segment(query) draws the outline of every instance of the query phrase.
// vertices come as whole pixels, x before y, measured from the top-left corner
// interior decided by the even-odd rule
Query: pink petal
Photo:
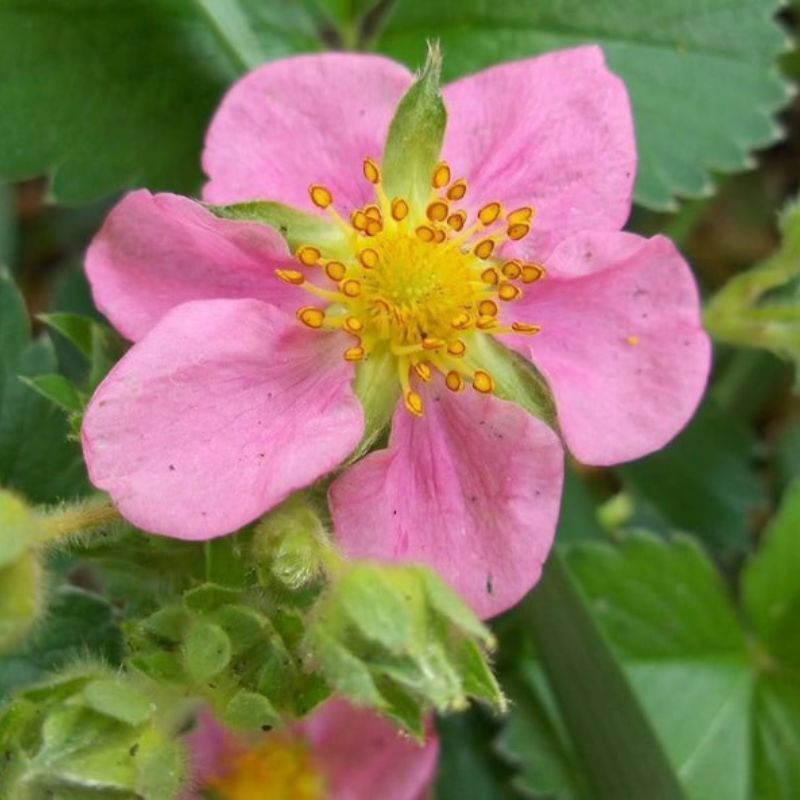
[[[399,100],[411,84],[412,76],[403,66],[380,56],[333,53],[293,57],[267,64],[239,80],[224,98],[207,134],[203,165],[210,179],[204,190],[204,198],[214,203],[231,203],[255,199],[273,199],[301,209],[316,211],[308,196],[308,186],[314,183],[324,184],[333,192],[337,205],[346,211],[372,200],[372,186],[363,178],[362,165],[365,156],[381,157],[388,127]]]
[[[188,302],[172,310],[116,366],[95,393],[86,413],[82,432],[84,453],[92,483],[109,493],[124,517],[145,530],[182,539],[202,540],[226,534],[255,519],[297,489],[307,485],[339,464],[358,443],[363,429],[363,413],[351,387],[354,369],[341,358],[348,341],[344,334],[309,331],[279,309],[251,299]]]
[[[702,397],[710,367],[711,343],[702,328],[700,298],[690,269],[669,239],[659,236],[649,240],[629,233],[583,233],[562,242],[547,262],[548,276],[541,282],[528,287],[524,298],[508,305],[508,315],[542,325],[542,332],[533,338],[505,337],[507,343],[531,359],[548,379],[555,397],[561,430],[572,453],[582,462],[603,466],[636,458],[663,447],[688,422]]]
[[[309,718],[298,726],[312,746],[315,755],[327,778],[331,797],[340,800],[418,800],[432,783],[438,759],[438,741],[431,724],[425,745],[421,746],[400,732],[388,721],[369,710],[356,708],[339,698],[328,701]]]
[[[446,86],[444,96],[450,114],[443,152],[455,173],[468,179],[467,207],[473,209],[497,199],[509,209],[533,205],[537,211],[532,234],[519,246],[507,249],[543,259],[564,236],[583,229],[616,230],[622,227],[629,213],[636,166],[636,152],[631,108],[624,83],[606,68],[600,47],[586,46],[494,67]]]
[[[337,536],[348,555],[427,564],[438,572],[485,618],[512,606],[536,583],[553,538],[558,515],[563,474],[563,453],[557,437],[546,425],[513,404],[469,390],[457,396],[444,389],[430,385],[422,391],[426,406],[422,418],[411,417],[401,406],[395,414],[389,448],[367,456],[334,482],[329,495]]]
[[[265,225],[219,219],[193,200],[170,194],[151,195],[146,189],[129,193],[111,212],[87,252],[86,267],[96,304],[123,335],[132,340],[140,339],[172,308],[188,300],[227,298],[258,298],[293,311],[303,304],[304,294],[277,279],[274,269],[288,265],[296,269],[283,239],[277,231]]]
[[[237,737],[220,723],[208,709],[202,709],[196,718],[196,726],[184,739],[189,755],[187,785],[179,800],[203,800],[202,786],[212,780],[225,774],[235,760],[247,749],[245,740]]]

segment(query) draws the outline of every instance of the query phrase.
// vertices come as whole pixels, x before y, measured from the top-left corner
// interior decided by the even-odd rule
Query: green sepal
[[[241,690],[233,696],[224,709],[221,716],[223,723],[232,729],[246,731],[264,731],[282,725],[282,718],[265,696],[248,690]]]
[[[224,630],[216,624],[204,621],[195,621],[189,628],[184,639],[183,662],[187,673],[194,682],[198,684],[204,683],[225,670],[231,659],[231,642]]]
[[[497,396],[515,403],[553,428],[557,430],[557,417],[555,401],[545,379],[532,363],[496,341],[493,337],[479,334],[475,334],[465,338],[467,353],[464,360],[472,370],[481,369],[486,371],[493,377],[496,387],[495,392]]]
[[[385,347],[379,347],[372,351],[357,367],[353,388],[363,408],[365,424],[362,439],[354,452],[349,457],[346,463],[352,463],[361,458],[372,446],[388,426],[401,394],[397,373],[397,358]]]
[[[402,197],[408,200],[413,210],[424,214],[431,188],[432,174],[440,157],[447,120],[447,112],[440,92],[441,54],[437,45],[430,45],[426,62],[418,78],[401,100],[390,125],[382,162],[383,186],[389,198]]]
[[[330,220],[304,212],[274,201],[253,201],[244,203],[220,206],[216,205],[206,205],[207,209],[216,216],[227,220],[255,222],[267,225],[279,231],[293,253],[300,245],[313,245],[321,249],[327,257],[351,257],[346,235],[340,227]]]

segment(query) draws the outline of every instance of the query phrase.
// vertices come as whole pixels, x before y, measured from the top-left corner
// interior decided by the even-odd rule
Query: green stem
[[[122,520],[121,515],[113,505],[106,500],[100,501],[90,501],[62,508],[56,511],[41,515],[39,521],[39,531],[38,542],[43,543],[50,543],[91,532],[95,529],[109,525]]]

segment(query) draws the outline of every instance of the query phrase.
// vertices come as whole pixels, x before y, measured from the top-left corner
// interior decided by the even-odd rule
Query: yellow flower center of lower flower
[[[224,774],[208,781],[207,786],[221,800],[323,800],[327,796],[323,777],[314,763],[308,747],[302,741],[277,734],[269,734],[260,746],[237,754]]]
[[[305,270],[281,269],[276,272],[283,281],[305,288],[319,302],[298,309],[297,318],[309,328],[342,329],[354,338],[343,354],[347,361],[358,362],[384,347],[395,357],[406,408],[415,416],[423,413],[422,396],[411,387],[412,374],[427,382],[440,372],[448,389],[458,393],[469,382],[476,391],[490,394],[495,388],[493,377],[466,357],[470,337],[479,334],[536,334],[541,328],[531,322],[519,320],[504,326],[499,320],[501,306],[522,297],[523,286],[542,279],[546,272],[541,265],[496,257],[505,242],[521,240],[530,233],[534,210],[527,206],[507,211],[497,201],[482,205],[471,222],[466,211],[457,206],[469,189],[464,179],[452,180],[449,164],[441,161],[433,172],[427,207],[414,209],[405,198],[386,196],[378,164],[368,157],[364,162],[364,176],[375,188],[375,202],[353,211],[348,222],[335,210],[333,194],[324,186],[312,185],[309,190],[313,204],[329,213],[345,234],[350,256],[327,259],[322,249],[310,243],[300,246],[294,255],[303,267],[317,267],[325,276],[313,281]]]

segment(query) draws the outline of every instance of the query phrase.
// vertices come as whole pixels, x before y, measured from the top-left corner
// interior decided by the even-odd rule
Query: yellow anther
[[[305,277],[302,272],[295,270],[281,269],[277,269],[276,274],[279,279],[287,283],[298,286],[302,285],[305,281]]]
[[[354,228],[359,231],[365,231],[368,223],[368,219],[365,213],[361,210],[355,210],[351,216],[351,223]]]
[[[545,268],[540,265],[534,264],[522,264],[522,281],[525,283],[533,283],[545,277],[546,273]]]
[[[360,344],[349,348],[345,351],[344,356],[345,360],[349,362],[357,362],[363,360],[366,354],[364,348]]]
[[[467,220],[467,213],[463,209],[448,216],[447,223],[450,227],[456,231],[462,230]]]
[[[482,316],[497,316],[499,309],[496,303],[491,300],[482,300],[478,306],[479,314]]]
[[[365,232],[371,237],[375,236],[381,232],[383,228],[382,223],[375,219],[367,217],[367,220]]]
[[[376,220],[382,222],[383,220],[381,210],[376,204],[371,204],[364,207],[363,210],[365,214],[368,218]]]
[[[421,345],[423,349],[428,350],[435,350],[441,348],[444,344],[443,340],[433,337],[426,337],[421,341]]]
[[[329,261],[325,266],[325,273],[330,279],[337,282],[343,279],[347,272],[347,268],[342,262],[336,261]]]
[[[522,293],[518,287],[510,283],[502,283],[498,289],[498,295],[501,300],[506,301],[512,301],[518,298]]]
[[[365,178],[372,184],[378,184],[381,179],[380,169],[377,163],[371,158],[365,158],[363,165],[363,173]]]
[[[423,400],[420,394],[412,390],[405,393],[404,403],[407,410],[412,414],[416,416],[422,416],[424,407]]]
[[[476,370],[473,376],[473,388],[480,393],[488,394],[493,392],[495,388],[495,384],[493,379],[487,372],[480,370]]]
[[[476,327],[481,330],[488,330],[493,328],[497,325],[497,320],[495,316],[482,315],[477,318]]]
[[[325,312],[321,309],[313,307],[303,307],[297,311],[297,318],[304,324],[310,328],[316,329],[321,328],[325,320]]]
[[[413,368],[416,373],[422,380],[426,382],[430,382],[432,375],[432,371],[428,363],[424,362],[416,362]]]
[[[492,285],[496,285],[499,281],[499,276],[497,270],[494,268],[488,268],[481,273],[481,279],[485,284]]]
[[[321,251],[316,247],[304,245],[298,248],[295,254],[298,261],[307,266],[311,266],[316,265],[321,257]]]
[[[428,219],[434,222],[442,222],[447,219],[449,211],[449,206],[445,201],[437,200],[428,205],[426,212]]]
[[[351,317],[346,318],[343,326],[346,331],[353,334],[357,334],[361,332],[364,326],[360,319],[351,316]]]
[[[435,230],[431,227],[427,225],[422,225],[417,227],[415,231],[416,236],[423,241],[428,242],[432,242],[435,238]]]
[[[510,212],[507,217],[507,220],[510,225],[521,223],[528,223],[531,221],[533,214],[533,209],[530,207],[522,207]]]
[[[457,357],[462,357],[466,352],[466,346],[461,340],[457,340],[448,344],[447,350],[450,355]]]
[[[464,388],[464,381],[462,377],[458,372],[451,370],[446,374],[445,381],[447,388],[454,392],[461,392]]]
[[[391,203],[391,214],[394,220],[401,221],[407,217],[409,213],[409,206],[406,200],[398,197],[393,199]]]
[[[375,250],[371,248],[368,248],[363,250],[359,253],[358,258],[363,267],[367,269],[372,269],[377,266],[380,260],[379,253]]]
[[[469,325],[471,321],[470,315],[465,312],[461,312],[451,319],[451,326],[457,330],[461,330],[466,329]]]
[[[431,183],[433,188],[440,189],[447,185],[451,179],[451,171],[449,165],[445,162],[439,162],[432,175]]]
[[[529,224],[525,223],[518,223],[516,224],[511,224],[507,229],[506,234],[508,238],[515,241],[523,238],[528,235],[531,229]]]
[[[640,341],[639,337],[635,335],[630,335],[626,337],[626,343],[631,346],[634,347],[638,345]]]
[[[492,254],[494,252],[495,244],[494,240],[490,239],[483,239],[474,248],[473,252],[476,257],[482,260],[488,259]]]
[[[333,196],[329,190],[323,186],[314,184],[309,187],[309,194],[312,201],[316,206],[322,209],[328,208],[333,202]]]
[[[502,273],[508,280],[515,280],[521,277],[522,271],[521,264],[517,261],[512,260],[504,263],[501,268]]]
[[[478,212],[478,218],[484,226],[488,226],[494,223],[502,214],[502,205],[498,202],[491,202],[481,208]]]
[[[442,243],[447,239],[447,235],[444,229],[440,228],[435,231],[435,241],[438,243]]]
[[[358,297],[361,293],[361,284],[359,281],[352,279],[344,280],[340,285],[340,289],[344,295],[350,298]]]
[[[532,323],[516,322],[512,322],[511,327],[515,332],[523,334],[538,334],[541,330],[541,326]]]
[[[460,179],[454,182],[447,192],[447,197],[451,200],[457,201],[462,199],[466,195],[467,189],[467,184],[464,179]]]

